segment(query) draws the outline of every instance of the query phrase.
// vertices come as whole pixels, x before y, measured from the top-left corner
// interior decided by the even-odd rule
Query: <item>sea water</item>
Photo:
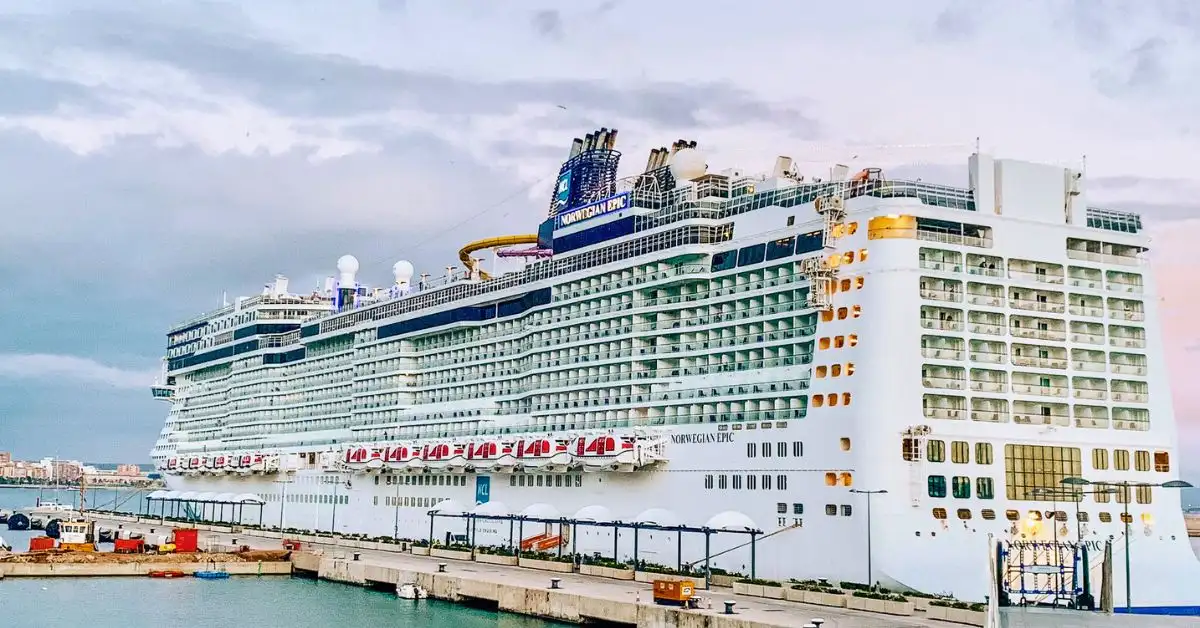
[[[126,578],[11,578],[0,581],[0,622],[5,626],[65,626],[95,628],[134,628],[170,626],[240,626],[268,628],[323,628],[347,625],[393,626],[419,628],[548,628],[567,626],[512,614],[469,608],[434,600],[403,600],[390,593],[335,583],[278,576],[238,577],[223,580]],[[0,509],[9,510],[33,506],[40,493],[35,489],[0,488]],[[28,539],[41,532],[15,532],[0,523],[0,535],[19,552],[28,548]],[[88,503],[106,509],[104,502],[123,493],[100,489],[95,502],[89,490]],[[72,503],[72,494],[67,492],[41,491],[42,499]],[[133,512],[139,507],[134,498],[124,510]]]

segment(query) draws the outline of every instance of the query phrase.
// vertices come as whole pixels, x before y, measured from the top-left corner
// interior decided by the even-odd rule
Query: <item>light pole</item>
[[[272,483],[281,485],[280,511],[279,522],[279,530],[281,534],[284,529],[284,518],[286,506],[287,485],[294,482],[286,474],[283,480],[277,480]]]
[[[330,529],[331,534],[336,534],[336,514],[338,502],[338,489],[341,482],[340,473],[331,478],[323,481],[322,484],[334,484],[332,499],[331,530]]]
[[[885,489],[877,490],[870,490],[850,489],[851,493],[866,495],[867,511],[867,560],[868,578],[866,584],[873,588],[872,541],[871,500],[872,496],[878,494],[885,494],[889,491]]]
[[[1131,593],[1130,538],[1131,518],[1129,511],[1129,504],[1133,497],[1130,489],[1144,487],[1151,489],[1155,487],[1181,489],[1194,487],[1191,483],[1181,480],[1173,480],[1161,483],[1152,483],[1121,481],[1105,481],[1101,483],[1121,488],[1119,492],[1123,497],[1124,507],[1122,518],[1124,527],[1126,614],[1132,614]],[[1061,480],[1062,484],[1074,487],[1093,485],[1092,481],[1079,477],[1068,477]]]
[[[401,476],[393,475],[391,476],[394,481],[395,491],[395,495],[393,499],[394,513],[394,524],[393,539],[398,540],[398,522],[400,485],[399,478]]]

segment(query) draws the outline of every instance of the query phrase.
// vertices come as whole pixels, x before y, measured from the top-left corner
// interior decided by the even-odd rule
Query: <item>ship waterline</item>
[[[1190,550],[1176,490],[1177,432],[1163,358],[1155,288],[1137,215],[1086,206],[1082,175],[1069,169],[972,155],[969,189],[890,180],[875,168],[808,181],[782,156],[767,176],[711,171],[693,141],[653,151],[642,173],[619,180],[614,131],[603,129],[574,144],[538,236],[505,236],[467,245],[459,255],[466,269],[432,280],[399,261],[393,286],[372,291],[356,283],[357,259],[338,260],[338,275],[310,295],[292,295],[281,277],[263,292],[171,329],[164,376],[153,391],[172,408],[152,455],[174,494],[254,496],[267,526],[413,538],[465,535],[464,520],[447,516],[475,510],[529,518],[514,530],[494,520],[476,521],[476,543],[613,555],[672,566],[704,561],[706,534],[675,534],[666,527],[707,528],[712,567],[765,578],[832,578],[981,600],[990,592],[990,557],[1001,551],[1005,592],[1047,601],[1080,593],[1069,576],[1098,566],[1059,560],[1055,577],[1023,569],[1022,547],[1073,542],[1069,555],[1095,562],[1107,541],[1129,542],[1134,584],[1131,607],[1146,612],[1200,612],[1200,564]],[[496,252],[531,259],[519,271],[484,273],[471,253],[503,242],[536,243],[535,248]],[[640,531],[555,525],[557,518],[647,525]],[[1122,553],[1114,590],[1124,592]]]

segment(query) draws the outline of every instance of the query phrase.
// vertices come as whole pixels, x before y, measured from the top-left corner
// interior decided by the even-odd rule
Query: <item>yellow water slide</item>
[[[466,244],[459,252],[460,260],[471,275],[476,274],[476,260],[470,255],[477,251],[522,244],[536,244],[538,239],[536,234],[524,234],[522,235],[514,235],[500,236],[482,239]],[[482,279],[489,279],[490,275],[484,271],[478,269],[478,276]]]

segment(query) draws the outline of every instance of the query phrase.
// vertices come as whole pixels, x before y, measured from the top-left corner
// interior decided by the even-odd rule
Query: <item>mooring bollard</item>
[[[812,618],[811,622],[815,628],[820,628],[824,624],[826,620],[819,618]]]
[[[724,614],[733,614],[733,611],[735,603],[734,601],[727,601],[729,600],[723,602],[725,607]]]
[[[353,555],[353,561],[359,561],[360,559],[361,553],[359,552],[354,552]]]
[[[438,572],[445,572],[447,564],[445,563],[439,563],[438,566]]]
[[[551,582],[550,589],[561,589],[560,585],[561,579],[559,578],[551,578]]]

